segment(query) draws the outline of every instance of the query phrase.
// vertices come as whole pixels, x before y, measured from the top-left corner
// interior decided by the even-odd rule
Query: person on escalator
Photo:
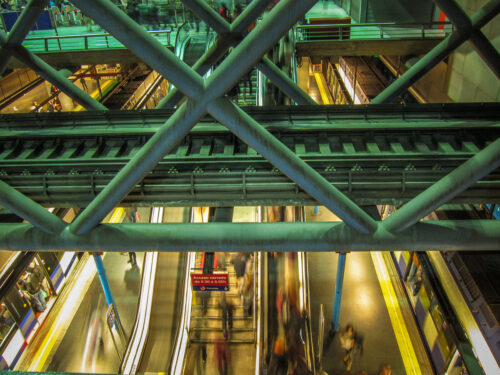
[[[214,346],[215,351],[214,355],[218,371],[220,375],[228,375],[228,370],[230,358],[230,354],[228,345],[227,341],[218,335],[214,335],[213,340],[215,345]]]

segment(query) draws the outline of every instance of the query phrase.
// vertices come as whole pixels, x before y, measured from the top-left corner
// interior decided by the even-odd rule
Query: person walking
[[[350,324],[348,324],[345,329],[340,336],[340,341],[341,345],[345,350],[344,362],[346,365],[346,371],[350,371],[352,364],[352,352],[354,348],[355,344],[355,332],[353,326]]]
[[[220,375],[228,375],[228,369],[229,365],[230,357],[229,349],[227,341],[220,337],[216,337],[214,341],[214,347],[215,351],[214,355],[218,371]]]

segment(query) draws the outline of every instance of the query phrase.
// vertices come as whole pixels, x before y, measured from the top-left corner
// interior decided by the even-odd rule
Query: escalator
[[[258,344],[257,332],[259,304],[258,293],[260,282],[258,275],[260,257],[257,253],[249,254],[228,253],[192,253],[192,263],[188,265],[188,274],[199,273],[228,274],[229,290],[223,291],[197,291],[194,295],[190,294],[184,301],[185,315],[181,329],[182,333],[178,338],[177,352],[186,354],[179,356],[173,364],[170,374],[195,374],[216,373],[221,370],[220,352],[227,353],[225,357],[229,373],[235,373],[242,375],[255,373],[256,351]],[[224,222],[241,221],[243,217],[251,217],[255,220],[258,212],[253,208],[219,207],[221,208],[206,208],[192,218],[194,222]],[[239,279],[239,285],[236,275],[235,259],[238,259],[246,274]],[[189,283],[185,286],[190,289]]]
[[[316,370],[310,317],[309,282],[307,255],[304,251],[295,253],[265,253],[263,261],[263,277],[262,288],[263,301],[262,314],[263,324],[261,330],[261,359],[258,364],[260,373],[293,373],[314,374]],[[305,216],[303,207],[288,207],[275,206],[266,208],[264,220],[268,222],[278,222],[303,221]]]
[[[192,261],[188,253],[151,252],[145,254],[143,277],[141,284],[140,299],[133,331],[130,337],[124,357],[120,367],[120,372],[124,374],[130,374],[151,372],[166,373],[173,370],[174,357],[179,358],[176,348],[180,345],[179,340],[181,333],[182,321],[185,309],[183,305],[190,288],[186,283],[188,264]],[[122,107],[124,109],[142,108],[152,97],[157,88],[165,80],[153,70]],[[199,40],[188,33],[183,34],[177,39],[176,55],[188,63],[199,58],[207,46],[206,41]],[[188,222],[191,214],[191,209],[170,207],[166,208],[158,207],[151,210],[151,222]]]

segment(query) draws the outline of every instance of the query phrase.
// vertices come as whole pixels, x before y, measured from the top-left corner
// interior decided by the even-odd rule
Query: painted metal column
[[[95,252],[94,251],[93,256],[95,262],[99,277],[103,290],[107,304],[107,306],[113,305],[116,315],[116,319],[115,326],[119,331],[121,328],[123,334],[126,334],[123,330],[116,303],[114,300],[109,283],[105,270],[101,255]]]
[[[66,224],[55,215],[48,211],[40,205],[24,195],[4,182],[0,180],[0,204],[9,209],[15,214],[28,221],[41,230],[47,233],[55,233],[59,232],[65,228]]]
[[[338,260],[335,290],[333,307],[332,318],[332,330],[336,332],[339,330],[339,322],[340,312],[342,293],[343,283],[345,270],[346,260],[346,253],[340,253]]]

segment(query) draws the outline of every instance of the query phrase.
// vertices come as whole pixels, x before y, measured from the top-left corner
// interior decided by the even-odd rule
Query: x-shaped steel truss
[[[409,202],[383,222],[377,222],[244,112],[224,96],[252,66],[270,70],[269,76],[299,104],[311,101],[281,73],[282,82],[276,67],[263,56],[279,39],[317,1],[313,0],[282,0],[249,35],[244,38],[207,80],[199,76],[224,53],[233,36],[246,30],[269,1],[255,0],[231,26],[200,0],[183,0],[215,30],[223,34],[222,41],[205,54],[192,69],[129,18],[108,0],[73,0],[74,4],[105,28],[145,62],[168,79],[188,98],[146,144],[91,203],[70,226],[4,183],[0,182],[1,203],[37,227],[24,224],[21,231],[14,235],[11,230],[19,227],[0,227],[0,243],[14,249],[27,247],[26,240],[31,241],[32,249],[60,248],[63,244],[93,247],[92,239],[110,236],[107,226],[98,224],[157,163],[181,141],[204,115],[208,113],[260,154],[312,196],[342,219],[345,223],[317,231],[318,239],[335,248],[335,243],[343,243],[342,248],[348,249],[350,243],[357,249],[395,247],[399,238],[401,245],[412,249],[410,238],[422,240],[432,234],[439,236],[439,227],[444,238],[450,238],[450,231],[455,235],[452,248],[462,249],[473,244],[460,246],[460,232],[467,236],[484,236],[488,239],[482,248],[491,250],[500,246],[500,229],[496,223],[476,221],[466,228],[455,223],[415,225],[418,221],[492,171],[500,166],[500,138],[490,144],[468,161]],[[479,29],[500,12],[500,0],[493,0],[467,22],[462,16],[450,16],[451,20],[459,25],[458,30],[439,45],[379,96],[374,102],[391,100],[469,38],[482,51],[485,44]],[[40,74],[88,107],[96,109],[97,104],[69,86],[58,73],[20,45],[46,3],[32,0],[8,37],[1,35],[2,57],[13,55],[45,75]],[[277,247],[284,249],[290,233],[278,226],[276,233],[263,248]],[[168,234],[156,237],[149,233],[154,240],[146,246],[137,244],[138,249],[172,249],[173,231],[170,245],[162,245],[160,239],[169,240]],[[229,245],[219,246],[199,238],[193,248],[202,249],[230,249]],[[482,55],[494,68],[497,64],[490,48],[485,47],[489,52]],[[104,250],[119,250],[119,245],[98,241]],[[250,242],[249,235],[241,231],[241,250]],[[219,244],[230,237],[227,231],[217,231]],[[429,248],[436,248],[444,244],[430,241],[424,244]],[[456,11],[454,1],[439,0]],[[173,95],[163,105],[178,101]],[[19,233],[23,233],[24,242],[16,240]],[[311,246],[311,250],[324,250],[321,246]],[[207,230],[198,234],[209,237]],[[467,30],[461,27],[462,23],[469,25]],[[353,240],[357,235],[362,243]],[[295,242],[291,249],[297,249]]]

